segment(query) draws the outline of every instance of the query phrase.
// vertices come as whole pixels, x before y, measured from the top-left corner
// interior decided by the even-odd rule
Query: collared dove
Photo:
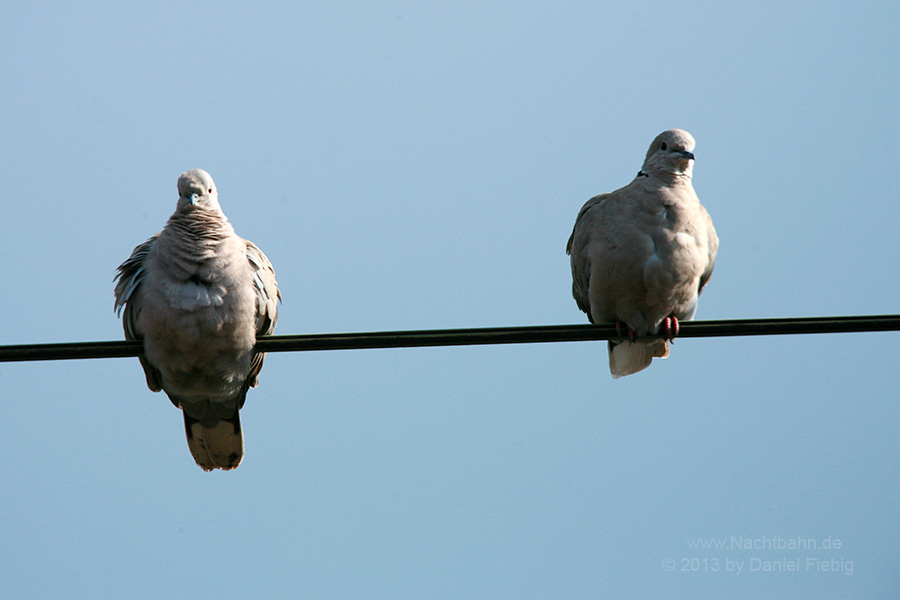
[[[220,208],[213,178],[200,168],[184,172],[177,181],[179,196],[176,210],[162,231],[135,248],[130,258],[118,267],[115,308],[118,314],[124,306],[123,322],[126,339],[143,341],[144,353],[140,358],[151,391],[164,390],[172,402],[183,411],[188,446],[198,465],[205,470],[236,468],[242,460],[244,449],[239,414],[249,388],[257,385],[265,354],[254,352],[256,337],[273,333],[277,317],[277,302],[280,298],[273,267],[260,248],[238,236]]]
[[[653,358],[666,358],[669,352],[667,339],[639,340],[640,336],[659,333],[661,327],[670,341],[678,332],[678,320],[691,320],[695,313],[699,296],[711,276],[718,247],[718,239],[710,217],[697,198],[691,182],[695,142],[688,132],[674,128],[659,134],[649,147],[641,170],[630,184],[613,192],[592,197],[580,210],[566,249],[571,258],[574,299],[592,323],[615,323],[618,330],[626,329],[628,341],[609,341],[609,369],[615,379],[649,367]]]

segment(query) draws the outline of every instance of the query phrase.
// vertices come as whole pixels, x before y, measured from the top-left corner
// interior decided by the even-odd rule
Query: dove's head
[[[217,192],[215,184],[211,176],[205,171],[201,169],[193,169],[183,173],[179,176],[177,184],[179,195],[178,207],[194,206],[200,208],[218,208]]]
[[[689,179],[692,175],[695,142],[691,134],[686,131],[678,129],[671,129],[663,132],[656,137],[649,148],[641,171],[648,175],[667,178],[678,177],[685,177]]]

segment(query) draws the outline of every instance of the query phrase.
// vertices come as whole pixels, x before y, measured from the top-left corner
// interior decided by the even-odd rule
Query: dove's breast
[[[205,247],[203,253],[191,253],[188,245],[172,249],[168,256],[152,255],[148,260],[160,261],[159,268],[150,268],[140,289],[142,310],[137,318],[139,333],[143,336],[147,359],[161,372],[166,392],[182,395],[216,392],[227,395],[239,388],[248,374],[256,338],[256,296],[251,265],[246,257],[246,246],[239,238],[233,244],[225,240],[211,252]]]

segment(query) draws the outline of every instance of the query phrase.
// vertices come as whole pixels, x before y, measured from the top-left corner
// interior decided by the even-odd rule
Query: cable
[[[268,352],[308,351],[502,344],[571,342],[622,339],[611,325],[553,325],[541,326],[459,329],[269,336],[260,338],[257,343],[257,350]],[[861,316],[726,320],[693,321],[680,324],[679,338],[890,331],[900,330],[900,315]],[[0,346],[0,362],[132,357],[142,354],[142,343],[133,341],[104,341]]]

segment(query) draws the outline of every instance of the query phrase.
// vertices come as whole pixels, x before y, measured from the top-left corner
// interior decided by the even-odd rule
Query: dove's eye
[[[211,194],[213,190],[211,189],[213,188],[209,188],[208,190],[208,194],[209,193]]]
[[[662,151],[666,151],[667,149],[667,144],[664,142],[662,142],[660,146],[660,148]]]

